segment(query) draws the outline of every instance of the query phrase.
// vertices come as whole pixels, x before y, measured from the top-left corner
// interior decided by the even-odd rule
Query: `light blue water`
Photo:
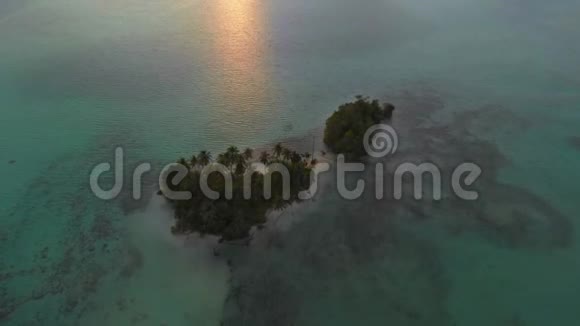
[[[553,3],[538,1],[353,1],[225,0],[135,1],[4,0],[0,2],[0,181],[0,321],[4,324],[74,325],[78,324],[199,325],[240,324],[259,325],[295,321],[297,325],[385,324],[423,325],[428,318],[434,325],[574,325],[580,318],[575,302],[580,301],[577,186],[580,152],[570,144],[569,137],[580,136],[579,2],[570,0]],[[189,242],[169,236],[170,214],[156,201],[133,204],[141,209],[127,211],[125,201],[102,202],[90,194],[87,175],[94,164],[111,160],[115,146],[124,146],[130,164],[142,161],[165,162],[201,149],[221,150],[228,145],[258,146],[290,137],[299,137],[321,126],[331,111],[357,93],[392,100],[400,109],[402,140],[419,153],[429,155],[421,146],[439,136],[454,156],[467,153],[484,162],[499,159],[496,152],[465,141],[464,130],[498,150],[509,163],[501,168],[489,189],[488,212],[499,219],[516,207],[528,206],[533,214],[539,197],[565,217],[571,240],[562,246],[552,246],[547,238],[558,237],[558,224],[517,234],[496,230],[468,219],[452,219],[462,213],[453,205],[435,213],[427,222],[391,222],[391,207],[340,202],[331,195],[294,212],[304,220],[279,237],[279,246],[259,246],[234,255],[235,266],[230,272],[224,260],[215,260],[204,242]],[[409,115],[441,124],[451,129],[443,132],[418,125]],[[239,301],[231,300],[237,284],[248,289]],[[452,123],[453,112],[477,112]],[[430,112],[434,102],[443,104],[444,110]],[[507,190],[498,183],[516,185],[520,190]]]

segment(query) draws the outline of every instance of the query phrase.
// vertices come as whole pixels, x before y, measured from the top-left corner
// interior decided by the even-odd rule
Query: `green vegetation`
[[[317,160],[309,153],[300,154],[285,147],[277,143],[272,150],[259,153],[255,161],[267,165],[278,163],[285,167],[289,174],[289,196],[284,196],[284,176],[278,171],[262,171],[253,173],[250,178],[250,192],[244,193],[244,180],[248,178],[246,172],[254,157],[254,151],[249,148],[242,151],[232,145],[223,153],[218,154],[215,158],[215,162],[227,167],[232,180],[231,198],[226,190],[226,176],[217,172],[210,173],[207,178],[207,186],[219,194],[219,199],[211,199],[202,190],[200,183],[203,169],[214,162],[214,158],[209,151],[202,151],[188,159],[182,158],[176,162],[188,168],[187,176],[176,185],[171,182],[177,173],[169,173],[167,183],[172,191],[187,191],[193,196],[188,200],[175,200],[165,197],[173,205],[176,221],[171,231],[180,234],[195,233],[219,236],[222,242],[249,238],[252,227],[262,227],[266,220],[267,212],[274,209],[282,209],[292,203],[300,200],[298,194],[310,187],[310,173]],[[363,140],[366,130],[371,126],[391,118],[394,107],[390,104],[380,105],[378,101],[357,96],[354,102],[343,104],[326,122],[324,141],[329,148],[336,153],[341,153],[355,159],[365,155]],[[263,185],[271,177],[271,196],[266,198]],[[326,154],[321,150],[321,156]]]
[[[266,221],[266,215],[269,210],[276,209],[281,209],[294,202],[299,200],[298,193],[310,187],[310,176],[311,168],[316,162],[310,159],[310,154],[300,154],[277,144],[271,153],[267,151],[260,153],[258,161],[266,165],[277,163],[282,164],[290,174],[290,197],[284,198],[283,187],[283,175],[278,172],[253,173],[251,177],[250,198],[246,199],[244,195],[244,175],[253,157],[253,150],[248,148],[241,152],[234,146],[229,147],[226,152],[217,155],[215,161],[227,167],[231,173],[233,184],[232,199],[226,199],[226,179],[222,174],[215,172],[209,174],[207,184],[212,190],[217,191],[220,195],[219,199],[210,199],[201,191],[200,180],[203,168],[213,162],[213,156],[207,151],[203,151],[187,160],[183,158],[177,161],[189,169],[189,173],[178,185],[174,186],[170,182],[176,173],[169,174],[167,183],[173,191],[189,191],[193,197],[189,200],[172,200],[166,197],[174,209],[176,222],[172,229],[174,233],[180,234],[195,233],[220,236],[221,241],[229,241],[249,238],[252,226],[261,227]],[[264,183],[267,176],[271,177],[271,198],[264,198]]]
[[[357,96],[355,101],[341,105],[338,110],[334,112],[332,116],[327,119],[324,135],[324,142],[333,152],[344,154],[349,158],[356,159],[366,155],[363,142],[364,135],[368,128],[391,118],[395,107],[389,103],[381,105],[378,100],[371,100],[361,96]]]

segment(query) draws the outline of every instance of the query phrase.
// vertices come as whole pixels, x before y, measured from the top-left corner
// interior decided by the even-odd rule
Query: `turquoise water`
[[[575,1],[401,1],[261,1],[255,0],[105,1],[0,1],[0,166],[0,323],[10,325],[183,325],[338,325],[390,323],[396,325],[575,325],[580,318],[576,303],[580,300],[577,183],[580,152],[570,138],[580,136],[579,2]],[[279,232],[273,226],[248,250],[234,250],[217,260],[208,241],[170,236],[171,214],[157,198],[133,203],[125,197],[103,203],[89,192],[88,176],[92,166],[112,159],[115,146],[124,146],[129,166],[147,160],[157,165],[205,148],[216,152],[231,144],[259,147],[282,139],[301,138],[320,127],[334,108],[359,93],[391,101],[398,107],[395,125],[400,134],[403,154],[446,163],[468,159],[483,164],[485,175],[480,204],[465,207],[453,201],[436,207],[430,203],[342,202],[331,190],[288,213],[298,221]],[[518,221],[514,212],[524,212],[525,218]]]

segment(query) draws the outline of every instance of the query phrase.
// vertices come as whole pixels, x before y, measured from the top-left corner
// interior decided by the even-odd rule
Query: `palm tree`
[[[226,153],[228,153],[234,156],[238,154],[239,154],[239,149],[235,146],[231,146],[227,149]]]
[[[260,162],[266,165],[270,160],[270,154],[266,151],[262,151],[260,155]]]
[[[190,163],[192,168],[196,167],[198,163],[198,159],[196,155],[193,155],[190,160]]]
[[[217,160],[217,163],[227,166],[231,165],[227,155],[224,153],[220,153],[217,157],[216,162]]]
[[[208,165],[210,162],[212,157],[210,152],[204,150],[199,153],[197,157],[198,163],[199,165],[204,166]]]
[[[252,159],[253,155],[253,150],[250,148],[246,148],[243,153],[243,157],[247,160],[248,160]]]
[[[233,163],[234,166],[235,164],[235,173],[238,174],[242,174],[245,172],[246,164],[246,160],[243,155],[237,155],[235,160]]]
[[[297,164],[301,162],[302,160],[302,156],[298,153],[296,151],[292,151],[290,155],[290,159],[292,163]]]
[[[292,156],[292,152],[288,149],[287,148],[283,148],[282,151],[282,155],[285,160],[290,160]]]
[[[231,170],[238,160],[238,156],[240,156],[239,151],[239,149],[235,146],[230,146],[228,148],[224,154],[224,163],[221,163],[229,166]]]
[[[276,158],[279,158],[283,150],[283,147],[281,143],[277,143],[274,147],[274,154]]]

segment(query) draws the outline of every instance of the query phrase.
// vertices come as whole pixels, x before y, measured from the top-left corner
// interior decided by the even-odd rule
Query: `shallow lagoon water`
[[[0,106],[0,161],[3,186],[0,190],[0,321],[4,324],[74,325],[78,324],[195,325],[291,323],[302,325],[376,323],[456,325],[526,325],[573,324],[580,318],[574,304],[580,300],[577,184],[580,153],[569,141],[578,134],[580,93],[578,29],[579,4],[574,1],[551,3],[536,1],[367,1],[355,4],[347,1],[147,1],[32,1],[0,3]],[[230,270],[224,259],[214,259],[209,244],[169,236],[170,214],[157,199],[128,204],[122,199],[105,203],[91,196],[87,175],[94,165],[112,159],[114,146],[124,146],[130,164],[143,161],[166,162],[204,148],[218,152],[230,144],[259,147],[282,139],[303,137],[319,127],[337,106],[357,94],[366,94],[393,102],[398,107],[396,123],[405,152],[399,153],[452,162],[466,156],[489,167],[481,211],[485,219],[476,220],[454,203],[434,210],[429,203],[344,203],[328,190],[316,201],[291,211],[298,221],[282,231],[270,230],[250,249],[226,253],[233,262]],[[500,225],[513,210],[523,210],[534,223]]]

